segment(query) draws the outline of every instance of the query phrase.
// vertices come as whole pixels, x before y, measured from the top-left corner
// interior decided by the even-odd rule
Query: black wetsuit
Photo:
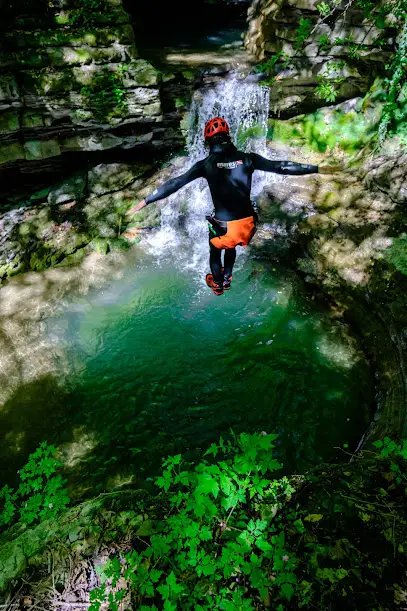
[[[146,205],[169,196],[187,184],[198,178],[205,178],[209,186],[215,210],[215,218],[224,221],[236,220],[252,216],[253,212],[250,197],[253,171],[260,170],[287,175],[300,175],[318,172],[318,166],[306,164],[300,164],[288,161],[272,161],[254,153],[245,153],[237,150],[232,143],[212,145],[209,156],[196,163],[185,173],[166,182],[145,199]]]
[[[186,173],[168,181],[145,198],[146,205],[169,196],[187,184],[198,178],[205,178],[209,186],[215,210],[215,219],[222,221],[231,221],[253,216],[254,213],[250,196],[253,171],[258,170],[286,175],[300,175],[318,172],[318,166],[287,161],[272,161],[254,153],[245,153],[237,150],[230,141],[211,145],[208,157],[196,163]],[[214,280],[218,282],[223,282],[223,277],[231,275],[236,255],[235,249],[226,249],[225,254],[224,273],[222,272],[221,251],[210,244],[210,264]]]

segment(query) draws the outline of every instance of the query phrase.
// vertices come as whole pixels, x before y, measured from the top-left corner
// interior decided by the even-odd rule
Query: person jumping
[[[247,246],[255,234],[257,215],[250,197],[253,171],[258,170],[286,175],[301,175],[313,173],[330,173],[335,170],[329,166],[318,166],[287,161],[275,161],[269,160],[255,153],[246,153],[237,150],[231,140],[229,126],[223,117],[214,117],[206,123],[204,130],[205,144],[209,150],[209,155],[204,159],[196,163],[184,174],[169,180],[128,211],[128,215],[137,212],[147,205],[167,197],[194,180],[205,177],[209,186],[214,207],[214,215],[206,217],[209,223],[210,268],[212,273],[206,276],[207,284],[218,297],[231,287],[232,272],[236,257],[236,245]],[[220,254],[225,250],[223,266]]]

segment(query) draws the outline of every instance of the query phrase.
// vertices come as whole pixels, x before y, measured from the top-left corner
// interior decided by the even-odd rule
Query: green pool
[[[156,473],[163,455],[182,452],[193,459],[213,441],[231,431],[273,431],[279,434],[278,453],[288,472],[301,471],[324,460],[332,460],[344,454],[336,447],[356,446],[368,419],[372,401],[370,372],[362,352],[346,326],[333,319],[329,312],[312,300],[296,276],[269,262],[239,257],[231,292],[217,298],[207,290],[201,274],[184,273],[170,260],[163,259],[158,263],[149,255],[141,253],[125,270],[122,278],[113,280],[102,289],[68,299],[60,313],[46,321],[46,333],[56,347],[55,360],[63,353],[68,372],[59,378],[50,376],[22,388],[12,401],[19,414],[2,421],[2,426],[12,438],[14,428],[28,437],[24,452],[10,457],[6,443],[1,451],[9,474],[41,440],[55,443],[63,452],[66,473],[75,496],[80,497],[130,484],[145,484]]]

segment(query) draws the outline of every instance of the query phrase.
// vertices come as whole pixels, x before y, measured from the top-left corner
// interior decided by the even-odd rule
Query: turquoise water
[[[296,276],[268,262],[238,259],[231,291],[217,298],[207,289],[201,276],[182,272],[170,261],[162,261],[159,265],[145,254],[143,261],[128,266],[123,277],[88,295],[69,299],[60,314],[47,321],[47,334],[57,348],[55,357],[68,372],[60,380],[47,378],[22,390],[14,399],[15,407],[9,406],[8,433],[26,434],[26,453],[44,439],[57,445],[64,453],[67,475],[78,497],[125,484],[142,484],[158,470],[162,456],[183,451],[193,460],[213,441],[230,430],[275,432],[279,434],[278,453],[287,470],[295,472],[342,454],[334,447],[349,443],[349,450],[358,442],[369,417],[371,379],[366,361],[346,327],[336,321],[307,295]],[[25,456],[18,456],[15,464],[19,465]]]
[[[238,265],[231,292],[217,298],[204,287],[202,278],[180,273],[170,262],[157,265],[147,259],[143,265],[127,269],[125,276],[103,290],[69,304],[63,314],[49,323],[49,331],[61,339],[73,371],[66,383],[67,432],[55,430],[58,441],[69,443],[75,430],[92,438],[92,450],[84,455],[76,468],[76,477],[103,490],[109,475],[139,480],[154,472],[161,458],[169,453],[186,452],[192,457],[231,428],[237,431],[265,430],[279,433],[279,455],[290,471],[300,470],[336,455],[334,447],[357,442],[367,420],[370,397],[368,390],[370,378],[366,362],[343,328],[307,298],[297,278],[270,264],[246,260]]]

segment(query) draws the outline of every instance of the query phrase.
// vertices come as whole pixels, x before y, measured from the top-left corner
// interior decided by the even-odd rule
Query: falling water
[[[252,82],[247,82],[233,75],[212,88],[197,91],[194,96],[189,115],[189,131],[187,141],[187,148],[189,155],[184,167],[178,173],[185,171],[208,154],[204,144],[203,134],[206,121],[214,116],[223,116],[229,124],[232,140],[241,151],[254,152],[270,157],[266,147],[267,125],[269,106],[269,89]],[[208,249],[207,244],[208,229],[205,215],[211,213],[213,206],[207,182],[200,178],[168,198],[168,202],[162,210],[161,229],[151,238],[150,243],[157,256],[166,255],[171,250],[177,260],[182,263],[183,267],[203,271],[207,268]],[[261,191],[265,183],[276,179],[274,174],[256,173],[253,180],[252,193],[254,197]],[[188,258],[176,248],[182,245],[188,246]],[[182,227],[180,223],[180,210],[182,210]]]

